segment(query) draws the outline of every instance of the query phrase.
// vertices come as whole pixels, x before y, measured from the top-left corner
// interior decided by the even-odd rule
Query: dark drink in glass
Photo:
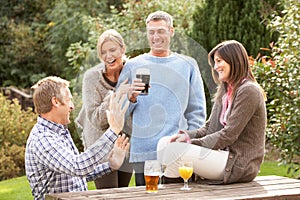
[[[145,88],[146,89],[142,90],[141,95],[148,95],[149,91],[150,74],[150,70],[146,68],[138,68],[136,72],[136,78],[141,79],[144,84],[145,82]]]

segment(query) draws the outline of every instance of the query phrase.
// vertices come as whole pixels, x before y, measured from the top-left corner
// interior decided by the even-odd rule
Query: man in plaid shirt
[[[87,190],[87,182],[115,170],[119,169],[123,162],[126,152],[129,148],[128,138],[124,135],[118,136],[123,128],[124,120],[124,114],[128,107],[129,102],[126,99],[126,95],[116,93],[112,95],[110,103],[110,111],[107,111],[107,115],[110,126],[103,136],[95,142],[95,144],[81,154],[74,144],[66,125],[70,123],[70,113],[74,108],[72,97],[69,87],[69,82],[58,77],[46,77],[38,82],[34,87],[33,99],[36,111],[39,115],[36,123],[31,132],[27,141],[25,156],[25,161],[26,175],[31,187],[34,199],[44,199],[46,194]]]

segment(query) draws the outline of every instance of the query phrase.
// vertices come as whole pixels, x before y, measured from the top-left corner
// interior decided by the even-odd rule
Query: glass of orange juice
[[[191,161],[181,161],[181,162],[180,166],[178,170],[179,170],[180,177],[184,179],[184,186],[180,189],[183,190],[188,190],[192,189],[188,186],[188,181],[191,176],[192,176],[193,172],[193,162]]]

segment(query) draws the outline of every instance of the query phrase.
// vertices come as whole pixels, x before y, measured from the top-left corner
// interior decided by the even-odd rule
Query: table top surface
[[[167,184],[155,194],[147,194],[145,191],[145,186],[133,187],[118,188],[95,190],[79,192],[74,192],[46,195],[46,200],[65,200],[70,199],[74,200],[78,199],[83,200],[87,199],[91,200],[98,199],[149,199],[153,198],[158,199],[253,199],[300,199],[300,180],[277,176],[259,176],[254,181],[247,183],[240,183],[225,185],[207,185],[192,183],[188,184],[192,189],[188,191],[179,190],[184,185],[179,183],[173,184]]]

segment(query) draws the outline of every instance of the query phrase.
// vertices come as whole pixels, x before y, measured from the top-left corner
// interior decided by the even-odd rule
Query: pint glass
[[[150,70],[146,68],[138,68],[136,71],[136,78],[137,78],[141,79],[144,84],[145,82],[145,88],[146,89],[142,90],[141,95],[148,95],[149,86],[150,78]]]
[[[161,171],[161,169],[159,161],[155,160],[149,160],[145,161],[144,171],[144,175],[146,186],[146,192],[149,193],[157,193],[158,191],[158,182]]]

